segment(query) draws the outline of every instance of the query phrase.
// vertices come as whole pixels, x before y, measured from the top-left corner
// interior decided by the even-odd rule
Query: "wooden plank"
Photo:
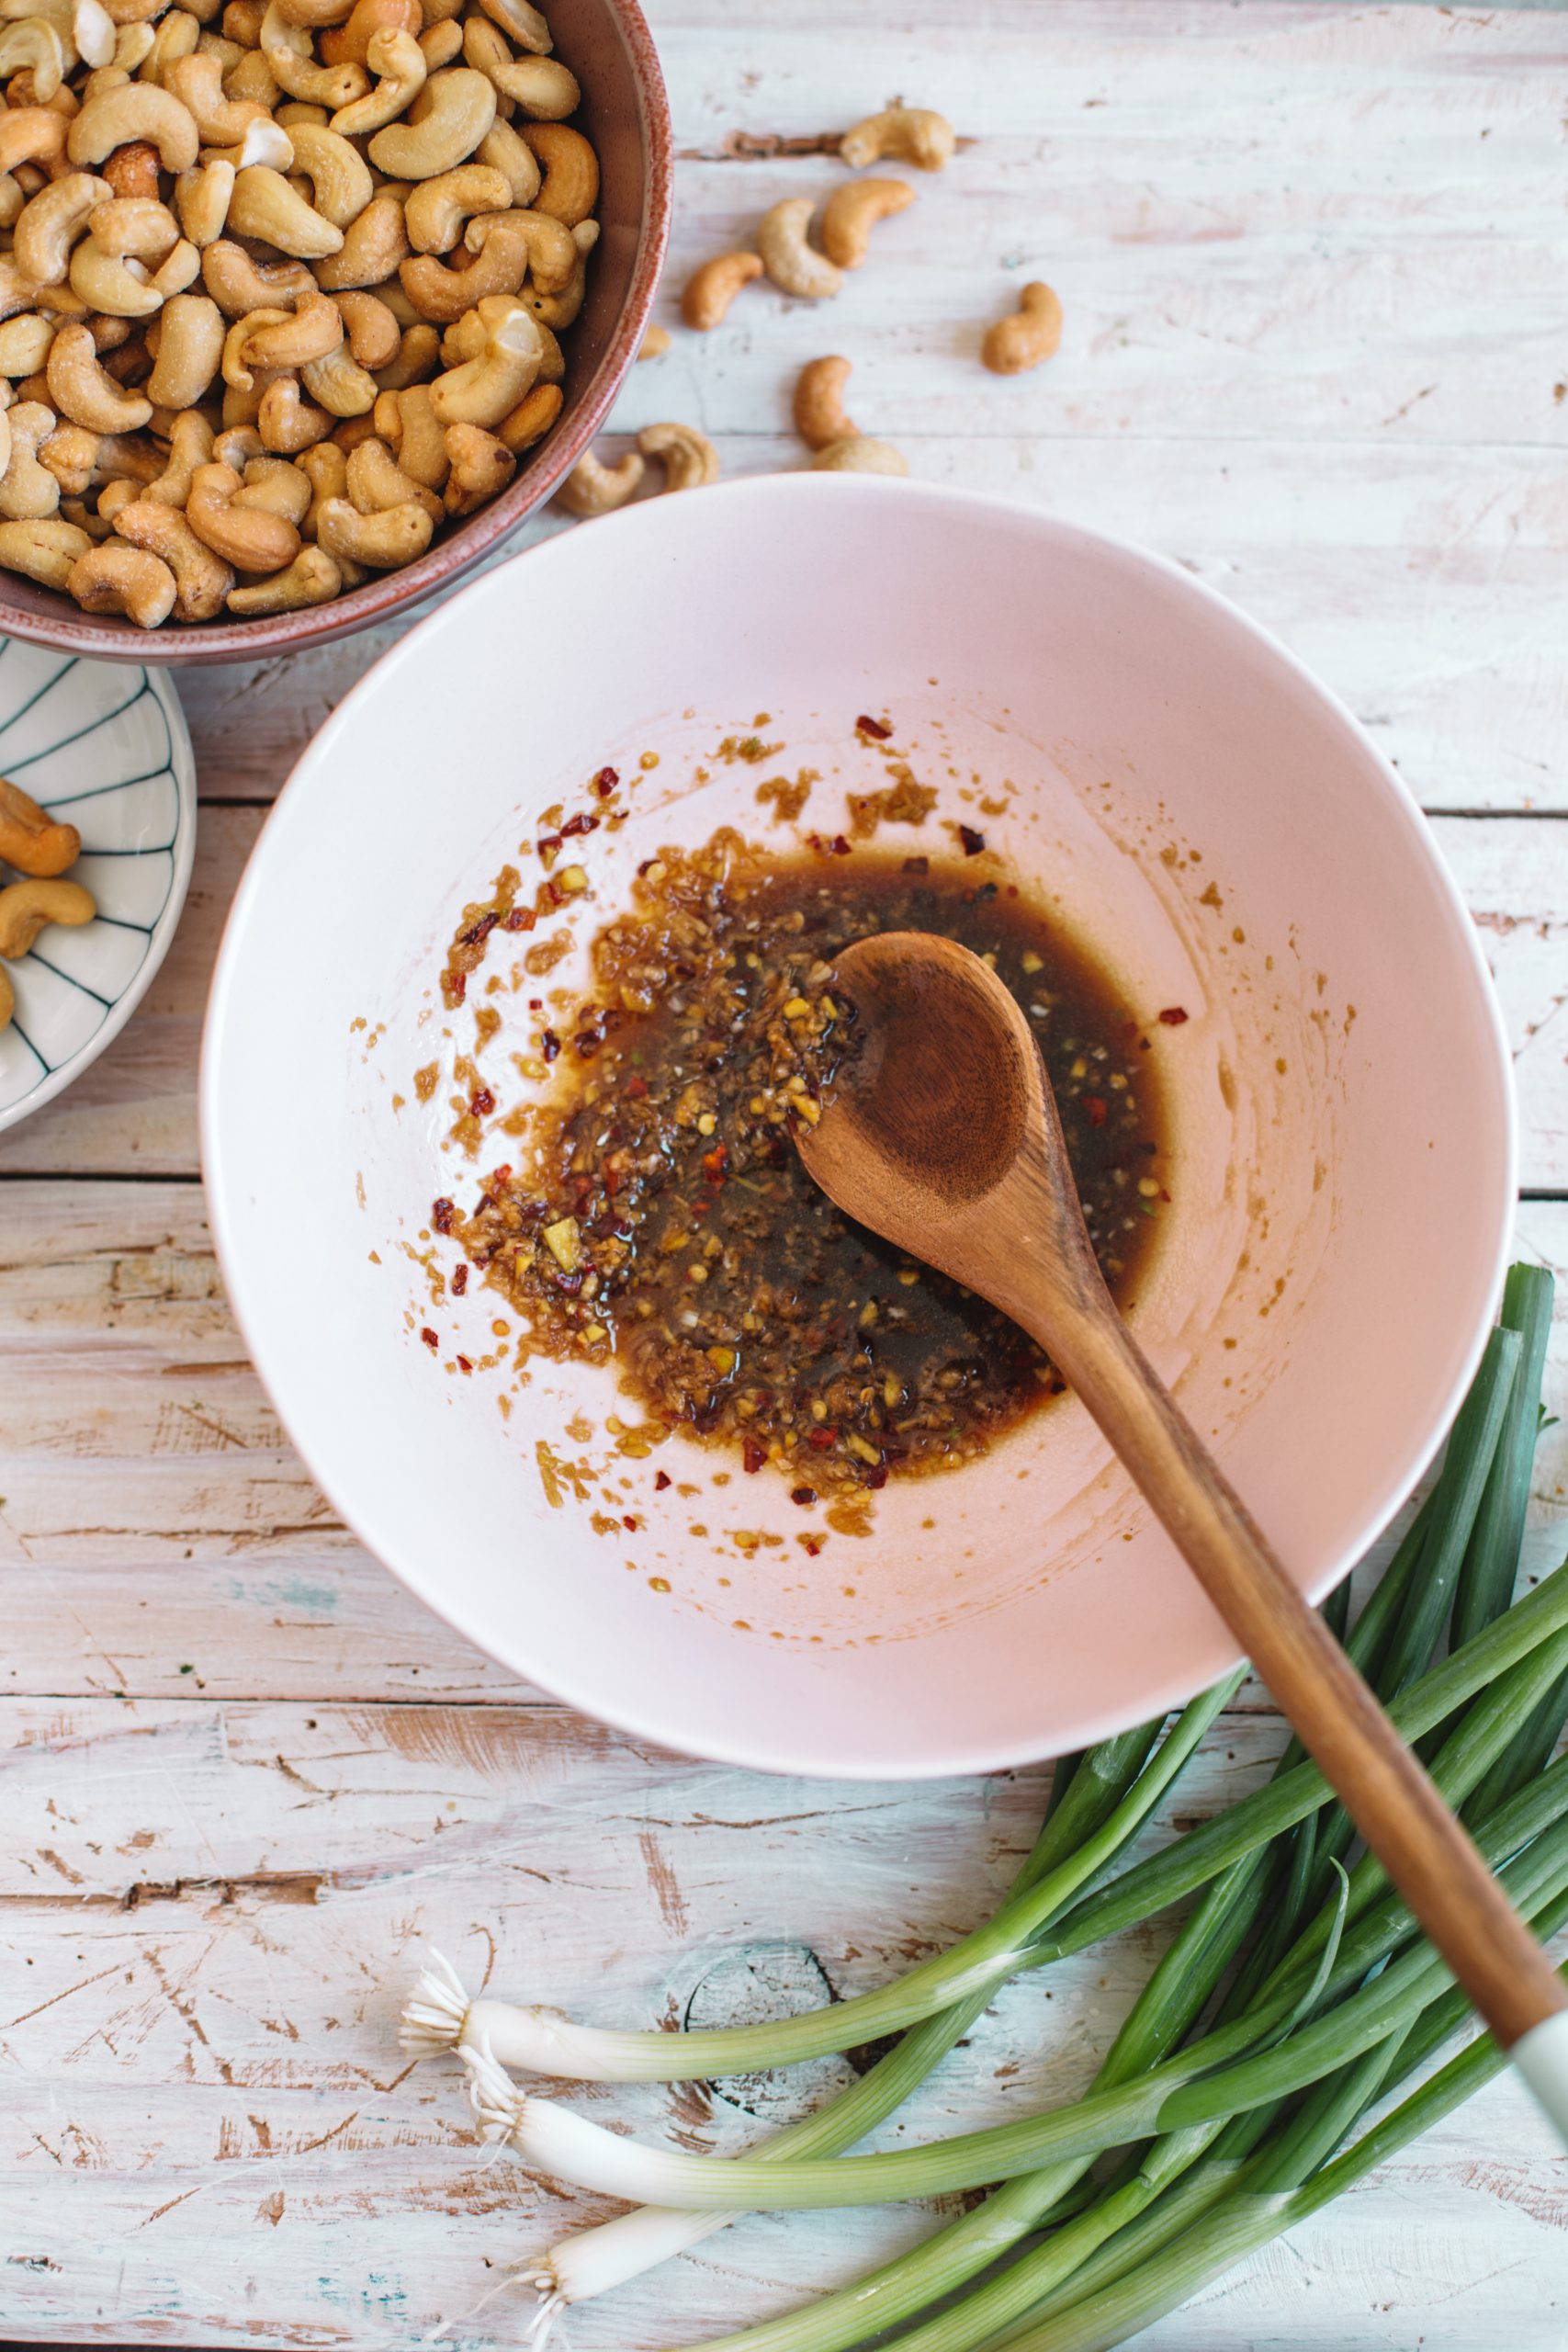
[[[169,960],[123,1035],[62,1099],[0,1137],[0,1176],[135,1173],[189,1176],[197,1172],[197,1091],[201,1017],[228,904],[264,818],[258,808],[219,805],[202,810],[192,895]],[[1529,1189],[1547,1193],[1568,1189],[1568,1063],[1563,1059],[1564,936],[1568,934],[1568,819],[1485,819],[1437,820],[1437,835],[1462,891],[1476,911],[1514,1044],[1524,1121],[1520,1181]]]

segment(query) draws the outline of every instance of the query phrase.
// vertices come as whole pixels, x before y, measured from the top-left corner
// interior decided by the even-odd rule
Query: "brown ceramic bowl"
[[[637,0],[551,0],[549,15],[557,51],[581,82],[584,102],[573,120],[593,142],[601,164],[600,237],[591,264],[584,308],[563,341],[567,363],[563,413],[502,494],[461,524],[445,526],[423,558],[400,570],[379,574],[328,604],[269,618],[141,630],[122,617],[85,616],[65,595],[0,571],[0,633],[88,656],[169,665],[243,661],[329,641],[385,620],[458,580],[548,496],[588,447],[637,351],[661,269],[671,213],[671,132],[665,90],[653,43]]]

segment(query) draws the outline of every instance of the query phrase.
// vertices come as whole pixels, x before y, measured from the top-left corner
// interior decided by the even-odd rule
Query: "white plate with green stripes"
[[[82,836],[82,854],[71,872],[96,901],[96,918],[81,928],[45,927],[29,954],[6,967],[17,995],[14,1019],[0,1034],[0,1128],[8,1127],[61,1093],[123,1028],[166,954],[189,883],[196,836],[196,772],[184,713],[164,673],[80,659],[14,639],[0,639],[0,772]],[[20,878],[0,865],[0,885]]]

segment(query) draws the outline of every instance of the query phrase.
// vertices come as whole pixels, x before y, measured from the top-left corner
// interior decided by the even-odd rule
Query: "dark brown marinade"
[[[527,1167],[492,1178],[457,1238],[525,1317],[528,1351],[617,1361],[623,1385],[655,1420],[737,1446],[747,1471],[775,1464],[799,1501],[963,1461],[1058,1389],[1043,1352],[1000,1313],[847,1219],[807,1177],[790,1137],[791,1120],[816,1114],[815,1083],[841,1048],[853,1011],[834,996],[833,955],[871,932],[919,929],[959,940],[987,958],[1027,1013],[1046,1057],[1095,1246],[1114,1292],[1126,1298],[1168,1197],[1147,1040],[1110,979],[989,857],[901,858],[858,848],[851,859],[772,860],[725,832],[701,851],[664,854],[641,870],[634,907],[594,941],[594,995],[547,1033],[558,1050],[555,1093],[540,1113]]]

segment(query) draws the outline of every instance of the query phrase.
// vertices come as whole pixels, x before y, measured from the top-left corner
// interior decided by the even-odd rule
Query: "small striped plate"
[[[62,1092],[122,1029],[164,957],[188,887],[194,854],[197,809],[195,764],[182,709],[165,673],[75,658],[15,639],[0,639],[0,774],[15,781],[55,818],[78,827],[84,850],[71,874],[94,894],[97,919],[79,929],[46,926],[30,955],[5,967],[17,992],[15,1019],[0,1034],[0,1128],[10,1126]],[[0,882],[18,878],[0,867]]]

